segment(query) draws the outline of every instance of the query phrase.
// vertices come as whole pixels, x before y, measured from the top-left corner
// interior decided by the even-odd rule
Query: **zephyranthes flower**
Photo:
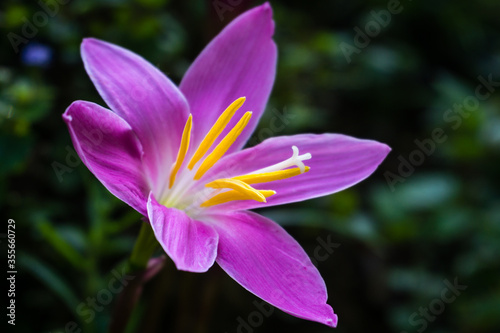
[[[94,39],[84,39],[81,50],[86,71],[110,109],[85,101],[75,101],[64,114],[75,148],[84,163],[109,191],[148,218],[158,241],[180,271],[206,272],[215,262],[244,288],[289,314],[333,326],[337,325],[337,317],[327,302],[326,287],[318,271],[298,243],[272,220],[246,210],[300,201],[330,194],[352,186],[370,175],[391,150],[384,144],[337,134],[310,134],[270,138],[254,147],[241,150],[250,136],[263,112],[275,78],[277,51],[272,38],[274,26],[270,4],[265,4],[243,14],[226,27],[203,51],[188,70],[178,88],[163,73],[139,56],[118,46]]]

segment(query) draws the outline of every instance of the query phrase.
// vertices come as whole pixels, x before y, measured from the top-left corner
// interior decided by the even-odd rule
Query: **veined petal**
[[[219,235],[219,242],[217,262],[229,275],[246,289],[274,306],[294,316],[322,323],[332,327],[337,325],[337,317],[330,306],[326,304],[327,294],[325,284],[318,271],[300,245],[282,228],[274,222],[255,213],[249,212],[232,212],[227,214],[213,216],[215,227]]]
[[[296,145],[301,153],[311,153],[312,157],[304,163],[311,168],[308,172],[289,178],[261,184],[252,184],[255,189],[275,190],[276,194],[268,198],[266,204],[248,200],[230,202],[216,206],[210,209],[237,210],[264,207],[299,201],[331,194],[347,188],[361,181],[369,176],[385,158],[391,149],[387,145],[371,140],[363,140],[339,134],[323,134],[319,135],[306,134],[302,135],[288,136],[271,138],[254,147],[237,152],[223,158],[205,177],[206,181],[223,177],[228,178],[240,175],[244,175],[287,159],[291,154],[291,147]]]
[[[182,135],[183,129],[189,114],[189,110],[186,100],[176,86],[162,73],[155,67],[141,57],[121,47],[95,39],[87,38],[82,42],[81,51],[85,68],[100,94],[111,109],[127,121],[136,133],[144,148],[144,161],[151,184],[157,184],[156,179],[167,179],[170,168],[176,157]]]
[[[179,270],[194,272],[206,272],[213,264],[217,255],[218,235],[214,228],[202,222],[192,219],[182,211],[174,208],[168,208],[158,203],[151,193],[147,205],[148,215],[152,228],[157,239],[167,254],[174,262],[176,266]]]
[[[142,214],[146,214],[146,202],[149,189],[142,170],[141,157],[143,152],[141,144],[129,124],[119,116],[111,111],[93,103],[82,101],[77,101],[72,103],[64,113],[63,118],[69,129],[73,144],[82,161],[107,189],[117,197],[131,206]]]
[[[259,119],[265,108],[275,77],[277,53],[276,46],[272,39],[274,31],[274,25],[270,4],[266,3],[239,16],[211,41],[197,58],[188,70],[181,83],[180,88],[188,100],[194,120],[203,118],[203,122],[194,123],[193,143],[196,148],[227,106],[240,97],[247,97],[241,111],[253,111],[253,116],[248,125],[227,153],[240,150],[252,133]],[[236,116],[231,121],[214,145],[220,141],[237,122],[240,117]]]

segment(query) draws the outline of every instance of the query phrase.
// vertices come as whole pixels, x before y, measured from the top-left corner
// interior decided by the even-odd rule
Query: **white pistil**
[[[265,168],[260,169],[250,173],[251,174],[257,174],[270,172],[282,170],[292,166],[296,166],[300,169],[301,173],[305,173],[305,164],[301,161],[312,159],[312,154],[308,153],[301,155],[299,155],[299,151],[296,146],[292,146],[293,154],[290,158],[281,162]]]

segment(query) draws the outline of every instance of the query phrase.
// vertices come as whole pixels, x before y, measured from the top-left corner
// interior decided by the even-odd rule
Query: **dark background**
[[[269,104],[253,143],[270,136],[266,128],[277,111],[291,115],[281,134],[336,132],[385,142],[394,150],[370,178],[352,188],[327,197],[260,211],[286,227],[312,257],[320,244],[336,243],[328,255],[314,258],[329,290],[329,302],[339,316],[338,332],[498,332],[500,328],[500,172],[500,91],[500,36],[500,4],[497,0],[455,1],[404,0],[390,17],[376,14],[393,7],[386,1],[271,1],[276,25],[275,40],[279,48],[278,73]],[[116,297],[97,311],[92,321],[76,309],[108,286],[111,271],[130,254],[139,226],[140,215],[110,194],[76,158],[61,114],[72,101],[80,99],[103,103],[84,70],[79,53],[81,38],[93,36],[126,47],[151,61],[177,83],[194,58],[217,32],[239,13],[262,2],[257,1],[75,0],[47,1],[53,13],[36,1],[3,0],[0,9],[0,154],[1,158],[0,207],[3,221],[1,247],[7,253],[7,219],[16,221],[16,327],[9,326],[11,332],[79,332],[69,321],[85,332],[105,332]],[[333,332],[325,326],[292,317],[276,310],[270,315],[268,306],[234,282],[216,266],[204,274],[177,272],[169,260],[164,270],[147,285],[144,296],[132,318],[131,332]],[[448,282],[468,286],[453,297]],[[367,24],[372,37],[362,39],[357,31],[366,32]],[[487,87],[476,89],[482,80],[495,81]],[[14,34],[25,40],[13,43]],[[27,21],[36,29],[26,30]],[[225,12],[220,3],[229,4]]]

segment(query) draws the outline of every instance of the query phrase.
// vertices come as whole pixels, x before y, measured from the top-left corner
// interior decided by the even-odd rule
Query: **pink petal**
[[[145,154],[144,160],[151,183],[156,185],[156,179],[166,179],[168,173],[178,151],[183,129],[189,113],[187,102],[176,86],[162,73],[155,67],[141,57],[123,48],[100,40],[87,38],[82,42],[81,51],[86,70],[101,95],[110,108],[128,122],[137,135],[143,146]]]
[[[330,306],[326,304],[327,294],[325,284],[318,271],[300,245],[278,225],[272,221],[252,212],[232,212],[227,214],[214,216],[214,225],[219,235],[219,242],[217,262],[228,274],[246,289],[274,306],[294,316],[322,323],[332,327],[337,325],[337,317]]]
[[[63,119],[67,123],[75,149],[83,162],[87,167],[111,193],[134,208],[142,214],[146,214],[146,202],[149,191],[142,169],[141,158],[143,151],[140,143],[129,124],[119,116],[111,111],[93,103],[82,101],[76,101],[70,105],[63,115]]]
[[[168,208],[158,203],[152,194],[150,194],[147,206],[149,219],[155,235],[157,239],[167,254],[172,259],[179,270],[195,272],[206,272],[213,264],[217,255],[218,235],[214,228],[202,222],[192,219],[182,211],[175,208]]]
[[[239,16],[211,41],[193,63],[185,75],[181,83],[180,88],[188,100],[193,116],[193,143],[199,144],[205,135],[226,107],[239,97],[246,97],[246,102],[234,117],[220,137],[219,140],[233,127],[245,111],[253,111],[252,118],[243,132],[227,153],[241,149],[252,133],[257,124],[259,119],[265,108],[275,77],[277,53],[276,46],[272,39],[274,31],[274,26],[270,4],[266,3]]]
[[[264,207],[299,201],[331,194],[347,188],[363,180],[372,174],[389,153],[390,149],[387,145],[371,140],[363,140],[339,134],[325,134],[319,135],[305,134],[303,135],[287,136],[271,138],[254,147],[227,156],[218,162],[206,177],[207,181],[212,179],[246,174],[280,162],[292,156],[292,145],[298,146],[299,154],[312,153],[312,158],[303,162],[311,168],[309,172],[287,179],[261,184],[253,184],[252,186],[259,189],[270,189],[278,192],[267,199],[267,203],[261,203],[253,200],[235,201],[213,207],[212,210],[236,210]]]

